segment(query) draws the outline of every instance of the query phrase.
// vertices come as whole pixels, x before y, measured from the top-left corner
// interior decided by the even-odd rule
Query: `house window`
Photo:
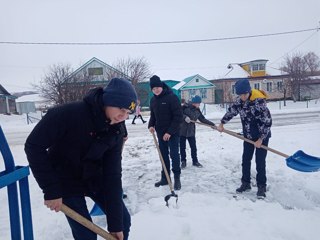
[[[199,82],[199,79],[196,79],[196,82]]]
[[[259,69],[259,65],[257,64],[253,64],[252,67],[252,71],[258,71]]]
[[[233,85],[231,86],[232,92],[232,94],[236,94],[235,87],[235,85]]]
[[[259,70],[265,70],[265,64],[259,64]]]
[[[102,75],[103,75],[103,68],[88,68],[88,70],[89,76]]]
[[[196,90],[194,89],[189,89],[189,96],[191,101],[191,98],[195,96],[196,94]]]
[[[207,89],[203,88],[204,89],[200,89],[201,98],[204,98],[202,99],[207,98]]]
[[[254,83],[254,89],[260,90],[260,83]]]
[[[267,82],[267,90],[268,92],[272,92],[272,82]]]
[[[281,81],[277,82],[277,89],[278,91],[282,91],[283,89],[283,83],[284,82]]]

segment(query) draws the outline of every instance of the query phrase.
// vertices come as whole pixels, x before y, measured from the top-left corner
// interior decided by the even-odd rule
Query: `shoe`
[[[181,186],[180,175],[175,175],[174,178],[174,190],[180,190],[181,188]]]
[[[194,166],[199,167],[197,168],[202,168],[204,166],[198,162],[194,162],[193,165]]]
[[[132,124],[135,124],[133,121]]]
[[[243,193],[243,192],[251,190],[251,186],[250,183],[244,182],[242,182],[241,186],[238,188],[236,190],[237,193]]]
[[[154,184],[156,188],[157,187],[164,186],[164,185],[168,185],[168,181],[166,180],[167,179],[162,177],[160,180],[161,181],[159,181]]]
[[[265,195],[266,191],[266,186],[261,185],[259,186],[258,184],[257,198],[259,199],[263,199],[266,197],[266,193]]]
[[[127,194],[123,193],[123,194],[122,198],[125,199],[127,198]]]
[[[143,121],[143,124],[147,122],[148,121]]]
[[[182,161],[181,164],[181,169],[187,168],[186,167],[186,161]]]

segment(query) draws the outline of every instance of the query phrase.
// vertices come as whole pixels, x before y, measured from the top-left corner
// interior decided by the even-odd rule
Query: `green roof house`
[[[185,99],[187,101],[185,102],[191,101],[192,98],[196,95],[200,96],[202,98],[202,102],[205,103],[214,103],[215,95],[215,85],[208,80],[198,74],[186,78],[171,88],[174,90],[178,91],[181,99]]]

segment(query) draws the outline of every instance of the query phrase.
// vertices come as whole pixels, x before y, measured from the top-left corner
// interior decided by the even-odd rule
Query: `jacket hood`
[[[253,101],[256,99],[260,98],[265,99],[267,98],[267,94],[262,90],[252,89],[251,91],[250,100]]]

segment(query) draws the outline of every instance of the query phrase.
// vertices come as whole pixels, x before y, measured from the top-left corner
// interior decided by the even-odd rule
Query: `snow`
[[[249,240],[253,239],[266,240],[303,239],[314,240],[319,239],[320,217],[320,172],[304,173],[288,168],[283,157],[269,152],[267,158],[267,175],[268,179],[267,196],[266,200],[256,200],[255,171],[254,159],[252,163],[253,190],[242,197],[234,198],[234,191],[240,185],[241,169],[242,141],[228,135],[214,131],[203,126],[197,126],[197,137],[198,157],[204,168],[191,167],[190,150],[187,149],[188,158],[187,167],[181,174],[182,189],[178,192],[178,203],[172,197],[167,208],[163,197],[171,193],[168,186],[154,188],[154,182],[160,178],[161,164],[151,135],[148,131],[146,125],[137,120],[135,125],[131,125],[131,119],[127,119],[129,138],[124,148],[123,169],[123,186],[128,197],[125,202],[132,216],[130,239],[145,240],[149,239],[158,240],[168,239],[181,240],[216,239],[222,240],[241,239]],[[269,146],[290,156],[300,149],[312,156],[320,157],[320,102],[310,101],[307,108],[306,102],[288,102],[286,107],[276,102],[268,104],[273,117],[272,137]],[[29,179],[33,220],[34,239],[72,239],[71,231],[63,214],[52,212],[44,206],[42,193],[31,174]],[[0,122],[9,143],[17,165],[28,165],[23,149],[25,138],[35,125],[26,125],[25,115],[18,116],[14,115],[10,116],[0,115]],[[10,239],[10,231],[6,188],[0,189],[0,201],[4,203],[0,210],[0,227],[1,239]],[[226,110],[217,105],[206,105],[206,117],[217,123]],[[239,119],[235,117],[225,128],[235,131],[241,131]],[[107,227],[104,216],[94,217],[94,222],[102,227]],[[0,160],[0,171],[4,169],[4,162]],[[89,209],[94,204],[88,199]],[[294,124],[290,121],[297,119]]]

